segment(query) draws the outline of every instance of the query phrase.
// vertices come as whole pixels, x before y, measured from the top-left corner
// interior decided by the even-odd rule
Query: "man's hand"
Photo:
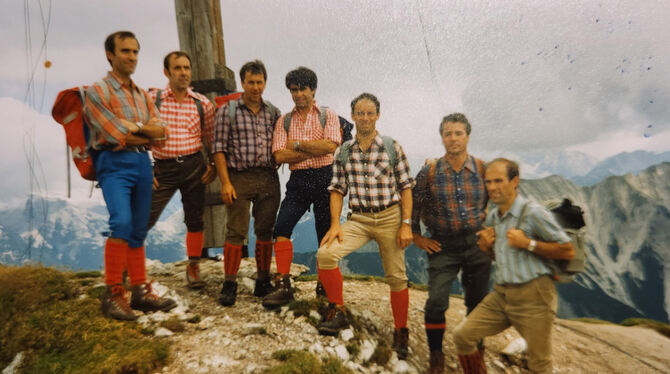
[[[401,224],[400,228],[398,229],[397,236],[397,243],[400,248],[404,249],[412,243],[413,239],[413,235],[410,226],[406,224]]]
[[[153,181],[152,189],[155,191],[158,189],[159,185],[159,183],[155,177],[154,176]]]
[[[236,192],[233,186],[230,182],[226,183],[223,183],[221,193],[222,199],[225,205],[232,205],[233,200],[237,198]]]
[[[320,247],[329,247],[336,238],[340,244],[343,240],[343,232],[341,228],[341,225],[337,224],[338,225],[332,225],[328,231],[323,238],[320,244]]]
[[[216,170],[212,165],[208,164],[207,163],[206,170],[201,177],[201,182],[204,184],[209,184],[213,182],[216,179],[217,175]]]
[[[495,241],[495,229],[492,227],[486,227],[475,234],[479,237],[477,244],[481,250],[493,258],[495,254],[494,255],[493,249],[493,245]]]
[[[430,238],[424,237],[419,234],[414,234],[414,241],[415,245],[425,251],[429,254],[433,254],[441,251],[441,246],[439,242],[434,240]]]
[[[527,249],[530,243],[530,240],[521,229],[509,229],[506,235],[508,240],[508,244],[513,247],[520,249]]]

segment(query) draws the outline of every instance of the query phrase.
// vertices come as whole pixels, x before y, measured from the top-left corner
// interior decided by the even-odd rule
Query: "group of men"
[[[379,133],[375,127],[380,116],[380,100],[366,92],[351,101],[351,116],[356,126],[356,138],[343,142],[338,114],[316,103],[317,76],[304,66],[288,73],[284,81],[296,106],[285,115],[262,97],[268,75],[262,61],[244,63],[240,71],[243,94],[216,110],[206,97],[191,90],[191,59],[185,52],[170,52],[164,59],[164,72],[169,82],[165,89],[146,93],[131,81],[140,47],[136,37],[128,31],[112,33],[104,44],[112,69],[102,81],[91,86],[86,93],[85,112],[91,131],[91,145],[97,178],[108,208],[110,232],[104,250],[107,291],[101,300],[104,315],[128,321],[137,318],[132,309],[146,311],[169,310],[177,305],[171,299],[158,296],[146,280],[144,239],[177,189],[181,192],[186,225],[187,285],[194,290],[204,286],[198,266],[203,245],[203,211],[206,185],[218,177],[228,216],[223,258],[225,277],[219,300],[222,305],[234,306],[237,293],[237,275],[252,213],[254,220],[257,277],[254,292],[268,309],[284,305],[295,299],[289,273],[293,255],[292,232],[302,215],[313,206],[319,248],[317,254],[317,295],[327,297],[331,307],[318,328],[320,333],[335,335],[348,325],[339,260],[371,240],[377,241],[389,290],[394,325],[393,346],[401,360],[409,354],[407,321],[409,305],[404,249],[413,242],[428,253],[429,295],[425,305],[425,329],[430,351],[430,373],[442,373],[444,365],[443,343],[451,286],[460,271],[468,315],[454,330],[454,339],[462,368],[467,373],[485,373],[482,339],[513,325],[529,343],[529,369],[539,373],[551,373],[551,328],[556,309],[556,291],[545,259],[570,259],[574,252],[568,237],[546,209],[517,195],[519,165],[504,158],[485,163],[466,152],[472,125],[462,113],[445,116],[438,129],[447,153],[427,163],[413,180],[403,148],[394,140]],[[291,172],[282,204],[277,165],[287,163]],[[497,262],[495,289],[488,294],[492,258]],[[275,285],[271,283],[270,268],[273,250],[279,275]],[[124,268],[128,273],[132,293],[129,302],[122,279]],[[342,224],[343,200],[348,195],[351,214]],[[153,168],[147,151],[152,150]]]

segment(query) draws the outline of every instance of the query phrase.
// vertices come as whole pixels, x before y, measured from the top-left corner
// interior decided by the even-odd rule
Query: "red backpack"
[[[83,113],[84,109],[85,94],[87,86],[69,88],[59,92],[52,109],[52,116],[56,122],[62,125],[65,131],[67,143],[71,152],[72,158],[82,177],[87,180],[96,181],[95,170],[89,149],[90,145],[90,130]],[[104,95],[109,98],[108,85],[104,82],[100,82]]]

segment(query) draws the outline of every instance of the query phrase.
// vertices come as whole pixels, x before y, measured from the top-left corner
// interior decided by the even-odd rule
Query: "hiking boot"
[[[151,281],[143,284],[134,286],[131,287],[132,294],[130,306],[131,308],[145,312],[158,311],[169,311],[177,306],[176,302],[172,299],[158,296],[152,288]]]
[[[430,358],[429,362],[430,364],[428,374],[443,374],[444,370],[444,355],[442,351],[430,351]]]
[[[261,279],[256,279],[255,284],[253,295],[259,297],[263,297],[273,292],[275,289],[270,280],[270,278],[265,278]]]
[[[237,281],[224,281],[221,292],[219,298],[219,303],[223,306],[232,306],[236,303],[237,285]]]
[[[326,298],[327,300],[327,295],[322,283],[320,280],[317,280],[316,289],[315,288],[316,297],[319,298]]]
[[[205,283],[200,277],[199,261],[189,261],[186,270],[186,277],[188,289],[189,288],[194,290],[198,289],[202,289],[205,285]]]
[[[279,281],[274,291],[270,293],[263,298],[262,305],[269,309],[280,307],[287,304],[293,300],[294,300],[293,290],[291,286],[291,281],[289,275],[284,275]]]
[[[477,349],[474,353],[467,355],[458,355],[459,361],[464,374],[486,374],[487,370],[483,358]]]
[[[346,314],[343,306],[339,307],[333,304],[329,310],[326,317],[324,321],[319,324],[318,328],[318,332],[323,335],[333,336],[337,336],[340,330],[344,329],[349,325],[347,321]]]
[[[138,318],[131,309],[126,296],[126,289],[120,284],[108,286],[107,287],[106,293],[101,296],[101,307],[103,315],[109,318],[128,321],[133,321]]]
[[[408,348],[409,337],[409,333],[408,328],[404,327],[403,328],[395,329],[393,337],[393,343],[392,347],[396,352],[399,359],[402,360],[406,359],[409,353]]]

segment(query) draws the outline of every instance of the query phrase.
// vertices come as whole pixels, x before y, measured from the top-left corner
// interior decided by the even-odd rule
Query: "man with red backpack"
[[[241,261],[243,246],[248,234],[250,215],[249,211],[252,203],[256,240],[255,253],[257,273],[254,295],[260,297],[267,295],[272,289],[269,272],[272,254],[272,232],[276,215],[280,200],[280,190],[279,179],[272,153],[272,144],[274,124],[280,114],[279,110],[272,104],[262,98],[267,78],[267,73],[264,65],[259,59],[245,63],[240,70],[240,80],[244,91],[240,97],[229,101],[219,108],[216,115],[216,127],[213,151],[217,172],[221,182],[221,195],[223,202],[227,207],[227,216],[226,239],[224,247],[224,266],[225,278],[219,299],[220,305],[231,306],[235,304],[237,292],[237,275]]]
[[[159,297],[146,280],[145,255],[144,243],[150,211],[152,187],[152,170],[147,147],[150,143],[164,139],[165,132],[155,107],[144,90],[135,85],[131,78],[136,66],[140,46],[134,34],[128,31],[119,31],[108,36],[105,42],[106,57],[113,68],[103,80],[89,87],[86,93],[85,116],[91,132],[90,146],[95,170],[109,213],[109,231],[104,251],[106,293],[101,297],[103,313],[108,317],[123,320],[133,320],[137,317],[130,308],[146,311],[169,310],[176,306],[175,300]],[[129,304],[122,281],[124,264],[127,268],[132,292]]]
[[[207,150],[213,141],[214,121],[214,105],[203,95],[195,92],[190,88],[191,78],[191,58],[186,52],[174,51],[164,57],[164,73],[170,82],[164,90],[151,90],[150,95],[160,113],[161,117],[167,124],[170,136],[166,141],[159,144],[153,144],[151,148],[154,161],[154,191],[152,197],[149,230],[153,227],[166,205],[178,189],[181,193],[185,222],[187,229],[185,241],[189,262],[187,266],[186,277],[188,287],[192,289],[202,289],[205,284],[200,278],[199,263],[203,245],[203,216],[205,200],[205,185],[211,183],[217,177],[213,166],[208,163],[208,154]]]

